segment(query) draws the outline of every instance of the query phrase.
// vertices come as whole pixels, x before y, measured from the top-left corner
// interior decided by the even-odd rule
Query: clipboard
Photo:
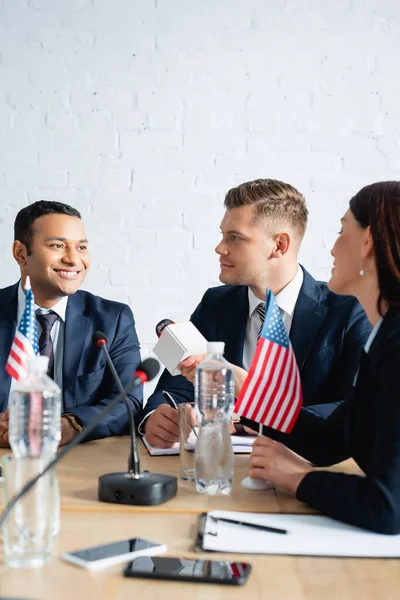
[[[294,514],[262,514],[215,510],[210,512],[201,514],[195,542],[196,549],[208,552],[278,555],[368,558],[400,558],[400,535],[385,535],[366,530],[320,515]],[[213,520],[218,517],[239,520],[260,525],[286,529],[289,534],[283,535]]]

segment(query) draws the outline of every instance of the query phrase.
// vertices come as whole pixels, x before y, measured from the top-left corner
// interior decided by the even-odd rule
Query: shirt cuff
[[[155,412],[155,410],[153,410],[146,415],[140,423],[138,427],[138,433],[143,436],[145,435],[144,426],[145,423],[149,416]]]

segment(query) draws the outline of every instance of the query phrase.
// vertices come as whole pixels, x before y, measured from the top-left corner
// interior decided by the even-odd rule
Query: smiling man
[[[0,446],[8,446],[8,404],[15,382],[4,370],[17,325],[25,307],[23,285],[29,275],[35,299],[40,351],[49,356],[49,374],[62,390],[63,407],[61,444],[67,443],[107,405],[118,391],[101,352],[92,345],[92,334],[99,329],[106,334],[110,354],[123,385],[127,386],[140,360],[139,345],[132,313],[128,306],[107,300],[83,291],[78,291],[85,279],[90,265],[89,246],[84,226],[79,212],[68,205],[56,202],[40,201],[23,208],[17,215],[14,228],[13,256],[20,268],[21,281],[0,291]],[[95,430],[91,439],[126,433],[128,419],[125,405],[121,403],[112,410]],[[142,392],[139,388],[129,397],[136,414],[142,406]],[[50,333],[46,341],[46,330]]]
[[[304,198],[293,186],[277,180],[260,179],[242,184],[228,191],[225,198],[226,211],[221,224],[222,239],[216,248],[220,263],[220,280],[225,285],[208,289],[190,319],[208,341],[225,341],[225,358],[237,367],[235,374],[236,382],[243,381],[254,354],[265,313],[266,289],[271,289],[274,294],[295,353],[301,376],[304,402],[306,406],[328,404],[344,400],[350,396],[361,352],[371,330],[364,312],[354,298],[333,294],[325,283],[315,281],[309,273],[298,264],[298,252],[306,229],[308,214]],[[139,431],[146,434],[146,439],[155,446],[169,447],[178,439],[177,411],[166,404],[162,391],[167,390],[177,402],[193,401],[193,386],[188,379],[192,380],[196,359],[189,368],[190,358],[185,361],[187,379],[181,376],[172,377],[165,371],[141,415]],[[326,415],[333,410],[332,406],[317,406],[314,410]],[[239,433],[244,431],[240,424],[233,424]]]

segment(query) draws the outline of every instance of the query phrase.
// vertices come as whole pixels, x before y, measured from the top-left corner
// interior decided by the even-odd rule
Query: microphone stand
[[[121,381],[113,363],[107,348],[105,338],[98,341],[97,346],[103,350],[107,364],[111,372],[119,390],[120,394],[123,394],[123,400],[127,409],[129,421],[130,447],[130,455],[128,463],[128,470],[132,477],[136,479],[140,478],[140,465],[137,450],[134,419],[132,407],[129,401],[127,394],[124,389]]]

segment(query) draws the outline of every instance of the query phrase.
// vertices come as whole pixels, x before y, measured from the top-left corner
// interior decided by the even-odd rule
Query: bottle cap
[[[207,353],[223,354],[224,352],[225,343],[223,342],[208,342],[207,345]]]
[[[48,356],[40,355],[36,355],[34,356],[30,356],[27,361],[28,371],[32,370],[38,372],[42,372],[47,373],[49,358]]]

